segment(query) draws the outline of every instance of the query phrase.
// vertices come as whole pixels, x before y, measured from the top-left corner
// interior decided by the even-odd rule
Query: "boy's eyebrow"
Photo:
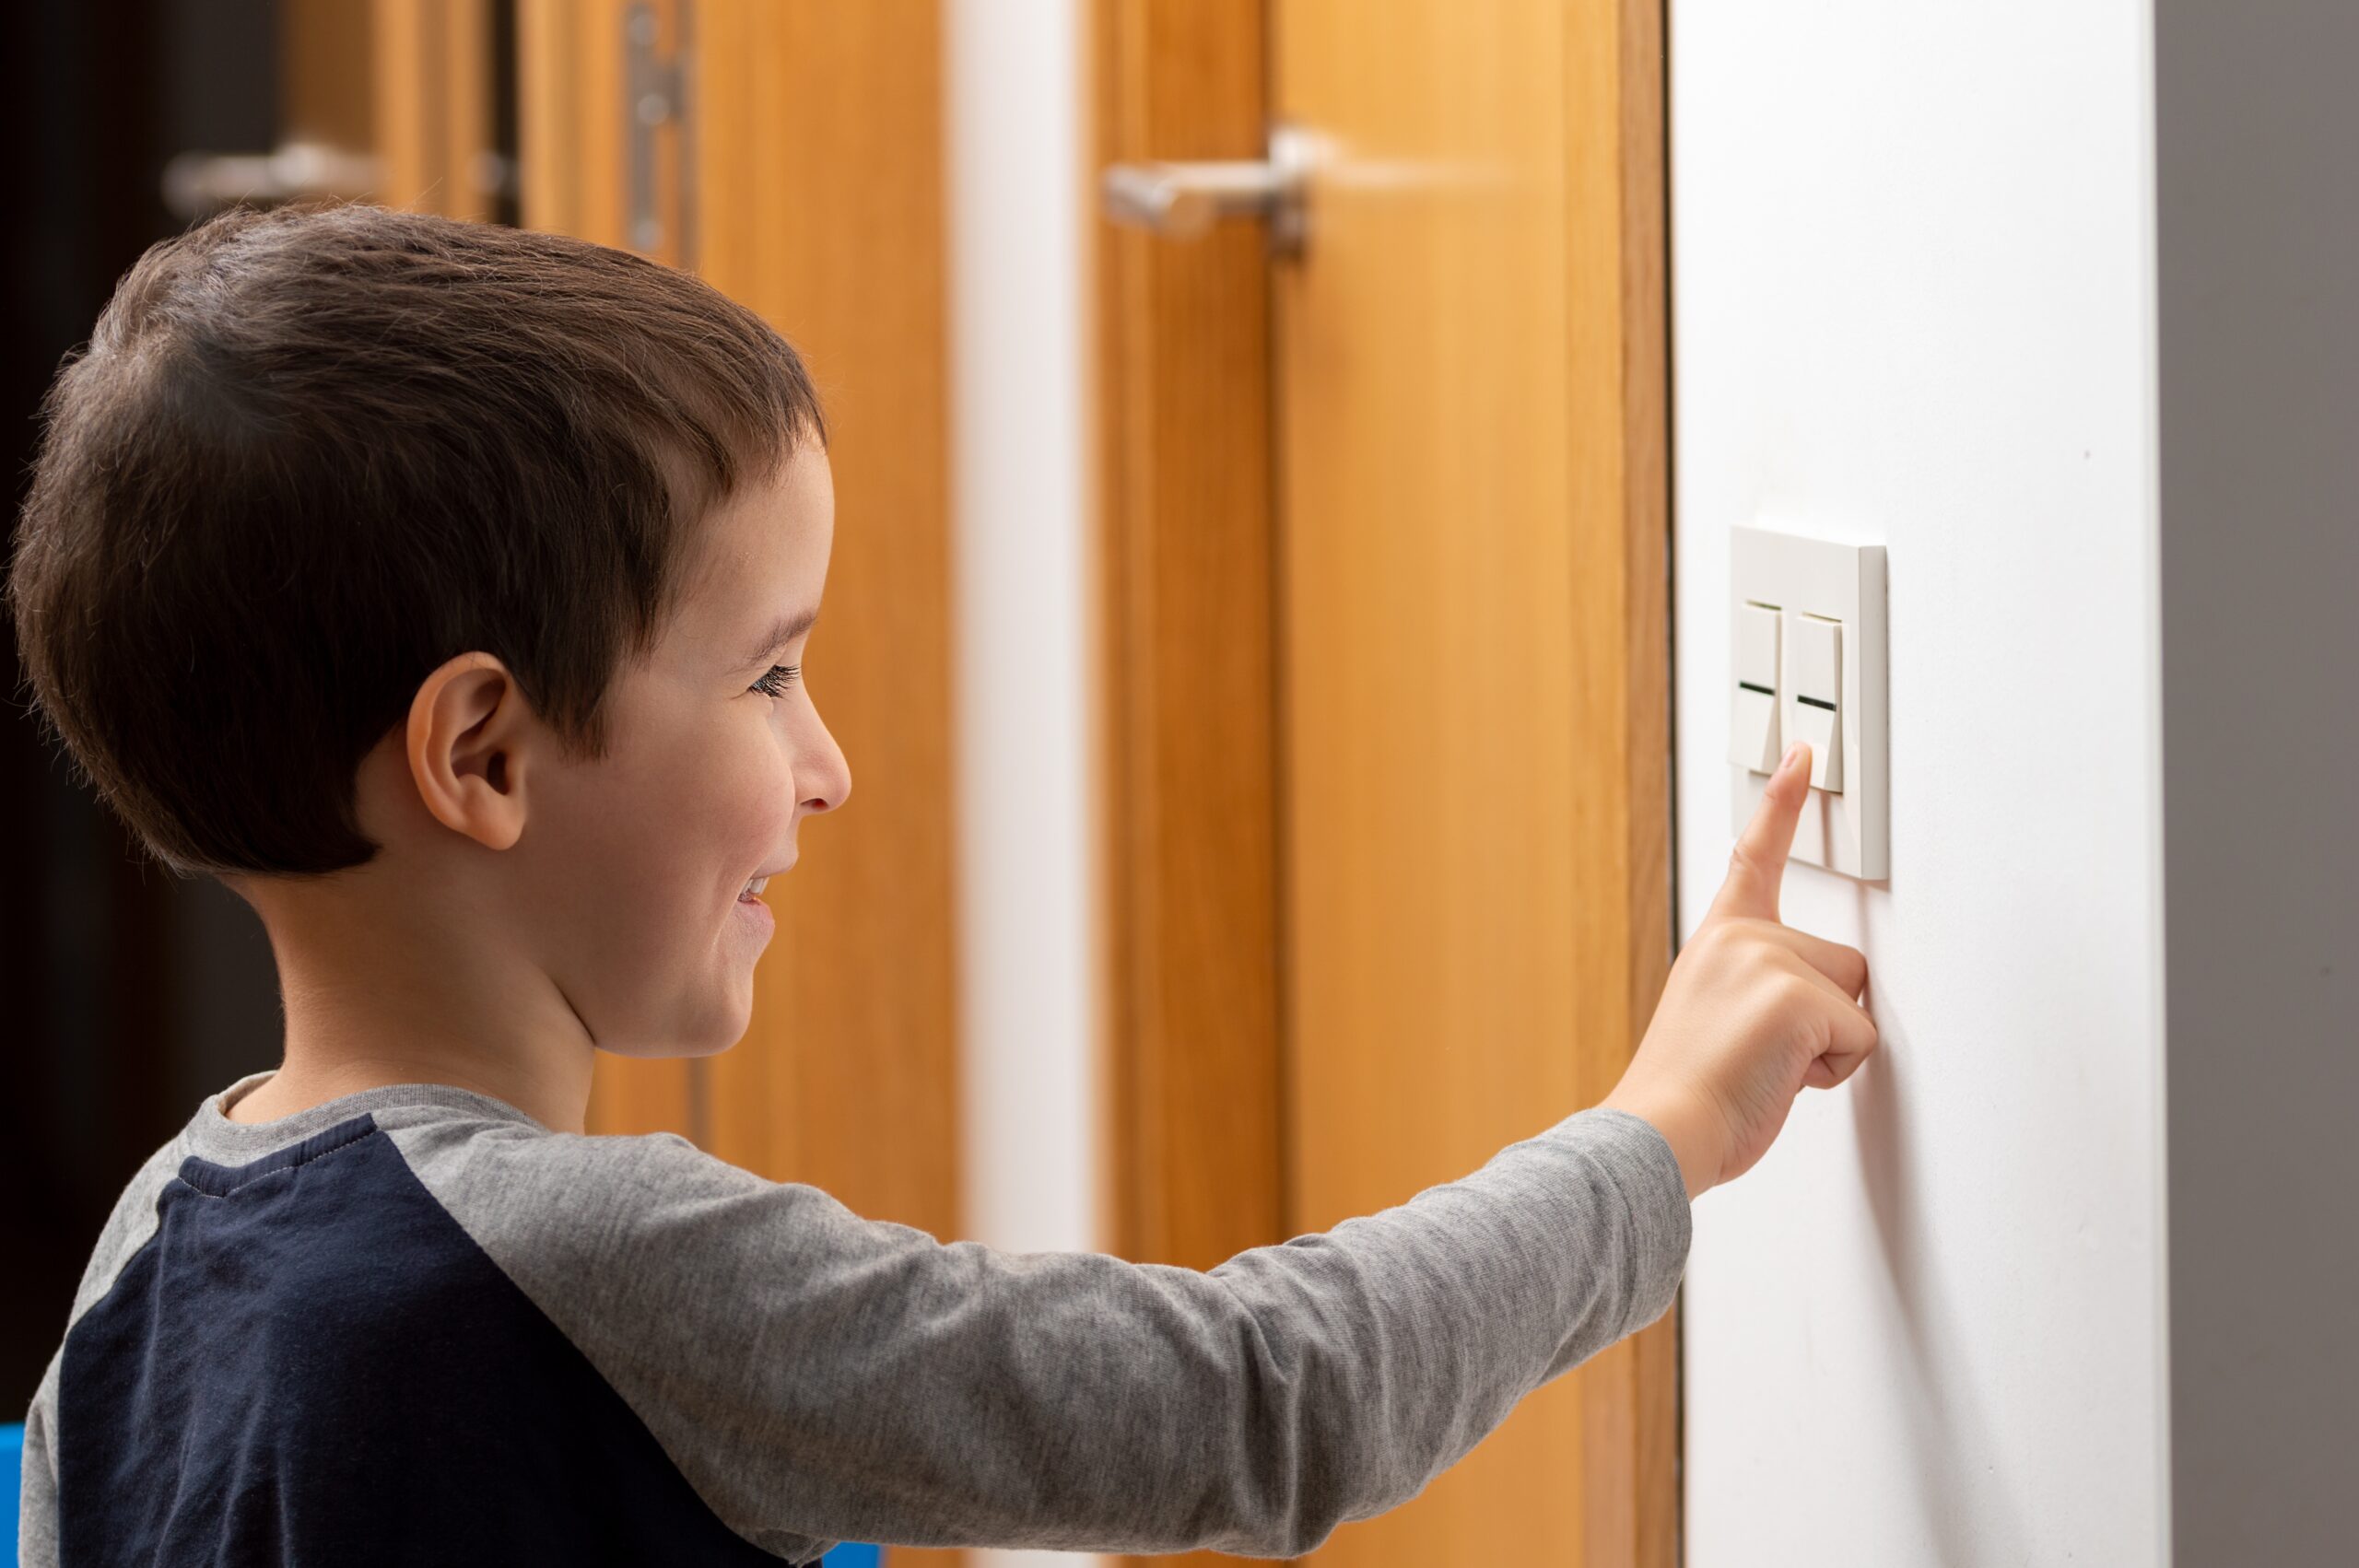
[[[781,616],[768,631],[761,641],[749,649],[741,662],[750,664],[769,657],[784,644],[807,632],[815,623],[819,613],[817,605]]]

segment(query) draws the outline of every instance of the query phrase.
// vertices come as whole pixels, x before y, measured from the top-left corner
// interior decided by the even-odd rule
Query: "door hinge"
[[[628,5],[624,14],[625,42],[626,212],[629,244],[650,255],[669,248],[673,263],[686,269],[694,265],[695,158],[690,98],[693,56],[691,51],[692,0],[675,0],[674,48],[667,57],[656,53],[662,31],[654,6],[643,2]],[[666,227],[659,167],[659,131],[667,124],[673,126],[674,226]]]

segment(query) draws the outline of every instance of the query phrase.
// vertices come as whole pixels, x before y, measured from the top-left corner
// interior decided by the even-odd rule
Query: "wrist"
[[[1626,1094],[1619,1087],[1602,1103],[1603,1108],[1616,1109],[1634,1116],[1652,1126],[1672,1150],[1691,1201],[1718,1182],[1721,1155],[1718,1136],[1700,1109],[1676,1094]]]

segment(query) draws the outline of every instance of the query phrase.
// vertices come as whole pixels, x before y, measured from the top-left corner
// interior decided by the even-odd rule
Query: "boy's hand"
[[[1808,793],[1809,747],[1796,742],[1771,778],[1759,808],[1735,845],[1728,875],[1708,914],[1675,961],[1642,1043],[1604,1106],[1636,1114],[1653,1124],[1675,1152],[1691,1198],[1749,1169],[1770,1147],[1802,1086],[1831,1087],[1848,1078],[1876,1047],[1878,1028],[1855,1000],[1867,981],[1867,962],[1860,951],[1785,927],[1778,919],[1779,884],[1802,806]]]

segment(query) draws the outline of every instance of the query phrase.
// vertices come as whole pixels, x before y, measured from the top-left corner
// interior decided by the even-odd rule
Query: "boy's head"
[[[88,347],[59,374],[7,587],[29,685],[70,755],[154,855],[182,872],[211,872],[246,895],[299,884],[355,888],[406,919],[475,922],[530,944],[602,1047],[647,1055],[719,1048],[736,1037],[715,1010],[715,976],[744,1003],[768,916],[736,901],[748,878],[786,868],[801,816],[838,805],[850,790],[845,763],[794,673],[828,564],[834,508],[821,409],[795,351],[756,316],[696,279],[628,254],[557,237],[355,206],[231,213],[151,250],[121,283]]]

